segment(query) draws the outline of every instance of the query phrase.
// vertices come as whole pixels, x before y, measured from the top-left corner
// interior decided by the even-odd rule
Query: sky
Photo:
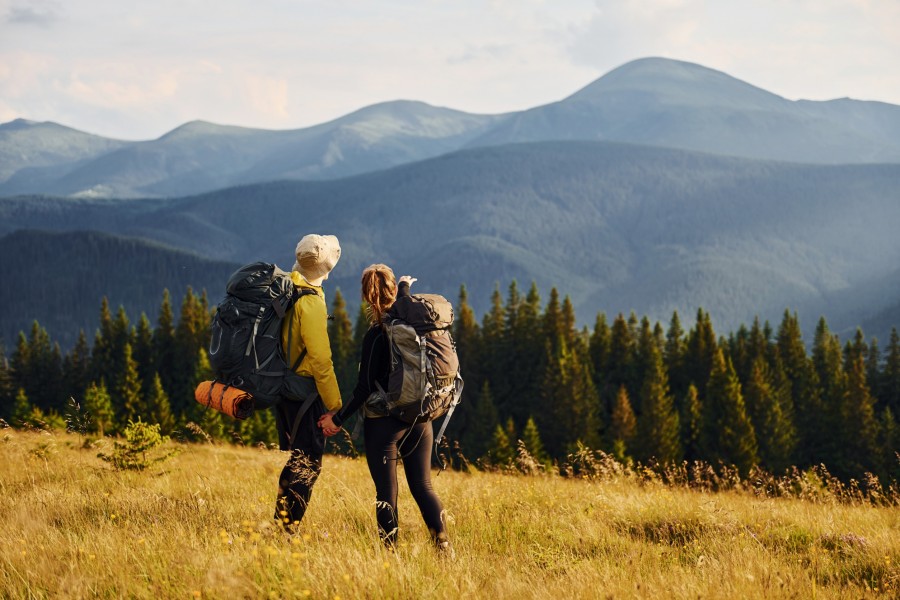
[[[407,98],[474,113],[504,113],[561,100],[618,66],[642,57],[658,56],[694,62],[715,69],[787,98],[820,100],[847,97],[900,104],[900,0],[165,0],[126,3],[121,0],[0,0],[0,123],[19,118],[55,122],[100,135],[129,140],[153,139],[189,120],[272,129],[294,129],[324,122],[377,102]]]

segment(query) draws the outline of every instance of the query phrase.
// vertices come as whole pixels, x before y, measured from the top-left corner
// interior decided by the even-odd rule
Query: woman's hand
[[[335,425],[332,418],[336,411],[331,411],[321,416],[318,422],[318,426],[322,429],[325,436],[329,437],[338,433],[342,429]]]
[[[410,286],[415,282],[417,281],[417,278],[413,278],[412,276],[408,275],[403,275],[405,276],[401,276],[398,283],[402,283],[405,282],[409,284]]]

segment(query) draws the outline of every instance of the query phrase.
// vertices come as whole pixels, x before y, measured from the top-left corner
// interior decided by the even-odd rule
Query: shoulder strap
[[[309,295],[317,295],[316,291],[309,288],[295,288],[295,292],[297,296],[292,305],[296,303],[302,296]],[[307,353],[307,349],[305,347],[296,360],[290,368],[291,372],[296,370],[302,362]],[[290,317],[289,323],[287,345],[287,349],[288,353],[292,345],[292,335],[293,317]]]

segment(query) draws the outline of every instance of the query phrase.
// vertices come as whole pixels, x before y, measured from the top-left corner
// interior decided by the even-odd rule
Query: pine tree
[[[736,466],[742,475],[746,475],[752,467],[758,463],[756,435],[745,407],[739,381],[730,359],[726,360],[721,349],[717,349],[713,359],[713,364],[706,396],[703,400],[704,416],[704,425],[702,438],[703,458],[711,462],[720,461],[725,464]]]
[[[669,392],[668,382],[659,349],[653,342],[647,345],[646,368],[641,393],[641,411],[638,423],[638,435],[639,443],[636,448],[639,458],[645,461],[654,458],[661,464],[673,464],[681,459],[679,432],[680,427],[678,414],[675,409],[673,400]]]
[[[20,387],[17,391],[14,400],[11,413],[12,424],[15,426],[20,426],[29,422],[32,412],[32,406],[24,389]]]
[[[500,411],[506,413],[506,408],[510,401],[505,388],[506,378],[499,368],[503,351],[505,316],[499,286],[495,286],[491,299],[491,309],[482,318],[480,364],[483,369],[483,380],[490,381],[495,403]]]
[[[82,329],[79,334],[78,340],[70,353],[65,357],[63,365],[63,378],[66,398],[81,398],[90,382],[91,366],[90,350],[84,330]]]
[[[153,362],[160,377],[164,388],[170,396],[173,392],[176,377],[175,336],[174,318],[169,291],[166,288],[163,292],[163,296],[157,320],[157,325],[153,335],[154,358]]]
[[[176,421],[171,409],[168,396],[162,386],[161,379],[158,373],[154,373],[149,384],[146,396],[145,404],[146,408],[145,413],[145,420],[150,423],[160,424],[160,432],[164,435],[168,435],[175,431]]]
[[[609,359],[611,348],[611,334],[605,313],[599,311],[595,320],[594,328],[589,341],[589,353],[595,378],[595,384],[599,392],[603,395],[603,389],[606,383],[606,371]]]
[[[189,397],[185,399],[185,407],[183,411],[180,415],[182,421],[194,421],[198,423],[203,419],[208,410],[195,400],[193,391],[201,382],[213,379],[214,375],[206,351],[200,348],[197,353],[192,362],[194,366],[194,370],[187,382],[187,386],[191,391]]]
[[[540,311],[540,297],[534,282],[524,300],[519,293],[514,280],[509,290],[505,312],[506,312],[503,361],[502,365],[497,365],[506,375],[504,387],[513,401],[508,405],[508,412],[514,419],[516,423],[524,424],[529,415],[541,410],[539,387],[539,378],[543,369],[544,353],[544,340]]]
[[[498,424],[495,429],[492,436],[492,440],[488,454],[491,464],[498,466],[506,466],[512,463],[514,457],[514,453],[512,443],[506,430]]]
[[[900,337],[896,328],[892,328],[883,371],[879,393],[880,405],[889,408],[895,417],[900,413]]]
[[[15,397],[10,364],[6,356],[5,348],[0,344],[0,419],[8,421],[11,419],[13,405]]]
[[[869,348],[868,354],[865,359],[866,376],[870,391],[876,404],[876,408],[880,410],[879,398],[880,390],[882,389],[881,354],[878,342],[876,338],[872,338]]]
[[[876,464],[880,453],[878,447],[878,426],[874,411],[874,403],[866,383],[864,358],[854,351],[848,358],[852,363],[848,365],[846,393],[841,412],[841,429],[834,431],[843,433],[841,453],[835,469],[838,475],[849,477],[860,477],[864,472],[877,470],[880,465]]]
[[[543,463],[549,463],[549,458],[544,448],[538,429],[537,425],[532,417],[528,417],[522,433],[522,441],[529,454],[537,461]]]
[[[91,353],[91,380],[98,380],[112,376],[111,380],[119,374],[115,370],[117,357],[113,356],[114,327],[108,300],[104,295],[101,304],[99,327],[95,334],[94,344]]]
[[[194,294],[189,286],[182,302],[178,323],[175,329],[175,345],[174,352],[175,364],[172,376],[172,389],[168,391],[173,412],[180,415],[185,414],[193,409],[193,390],[199,382],[196,378],[198,367],[198,355],[206,364],[207,379],[212,379],[209,367],[205,344],[199,343],[200,336],[197,330],[206,321],[198,316],[205,314],[200,301]],[[161,379],[164,373],[160,372]],[[163,380],[165,390],[165,378]]]
[[[452,328],[452,333],[460,366],[460,372],[465,382],[464,393],[461,403],[449,425],[446,436],[451,439],[461,439],[466,453],[474,458],[480,456],[467,444],[469,427],[474,426],[474,416],[478,393],[468,391],[481,389],[483,380],[481,367],[479,363],[480,341],[481,333],[473,311],[468,302],[468,294],[464,284],[460,289],[459,301],[455,311],[456,315]],[[482,454],[486,449],[486,444],[476,444]],[[494,429],[491,424],[491,429],[482,436],[486,439]]]
[[[607,391],[611,394],[621,386],[625,386],[631,399],[639,393],[639,386],[635,376],[636,348],[637,342],[628,323],[623,315],[619,313],[614,320],[611,330],[609,360],[605,370],[607,374],[605,381]]]
[[[896,419],[891,409],[887,406],[882,412],[879,425],[880,475],[883,481],[900,480],[900,430],[897,425]]]
[[[332,308],[333,319],[328,323],[328,334],[331,347],[334,368],[341,392],[344,397],[349,397],[356,383],[358,371],[360,346],[354,344],[352,327],[344,298],[338,288],[335,292]]]
[[[544,441],[551,455],[555,457],[562,457],[575,446],[578,441],[592,448],[599,448],[601,426],[599,396],[594,385],[589,363],[579,353],[567,348],[564,342],[554,351],[548,341],[546,350],[548,358],[541,387],[542,401],[545,409],[538,424],[544,433]]]
[[[460,286],[459,300],[457,308],[457,315],[454,321],[452,333],[460,363],[460,370],[467,383],[475,385],[480,383],[482,379],[479,367],[479,350],[481,333],[473,310],[468,301],[468,294],[465,286]]]
[[[566,295],[562,304],[561,317],[561,326],[562,334],[566,343],[571,347],[575,346],[577,334],[576,327],[576,318],[573,305],[570,296]]]
[[[696,386],[701,401],[705,399],[706,387],[710,377],[718,348],[718,344],[709,314],[699,307],[695,327],[688,333],[685,350],[685,366],[688,381]]]
[[[466,454],[473,458],[483,457],[490,447],[493,433],[499,424],[499,419],[492,395],[489,382],[485,381],[480,392],[475,399],[471,417],[463,439],[463,449]]]
[[[123,351],[123,356],[121,360],[122,368],[115,386],[112,401],[118,420],[119,425],[123,430],[129,421],[134,421],[143,416],[144,410],[143,402],[142,383],[138,374],[137,365],[133,359],[131,344],[126,342]]]
[[[608,436],[613,453],[619,461],[624,461],[634,454],[633,447],[637,430],[637,421],[628,396],[626,388],[623,384],[619,389],[612,410]]]
[[[676,400],[683,398],[689,385],[687,375],[685,371],[685,356],[686,350],[683,330],[678,312],[674,311],[667,331],[663,357],[665,366],[669,379],[671,391]],[[679,408],[681,408],[680,403],[676,403]]]
[[[743,388],[745,403],[756,433],[759,447],[759,457],[763,465],[772,471],[779,472],[789,467],[793,448],[794,438],[792,424],[789,419],[782,411],[782,403],[778,396],[778,389],[773,383],[769,367],[761,355],[754,360],[747,382]]]
[[[121,362],[124,355],[123,349],[126,344],[132,344],[132,352],[134,352],[134,347],[131,336],[131,326],[125,308],[120,305],[112,324],[112,329],[110,355],[113,364],[112,368],[114,372],[119,373],[124,368],[124,364]]]
[[[691,383],[688,388],[681,406],[680,420],[681,426],[681,439],[685,460],[692,462],[702,460],[703,456],[702,442],[703,428],[703,412],[697,388]]]
[[[794,461],[801,468],[817,464],[827,455],[831,433],[827,429],[823,405],[820,397],[818,376],[812,362],[807,356],[797,315],[786,310],[776,336],[777,353],[790,387],[790,396],[794,405],[795,425],[797,433],[797,442]]]
[[[727,355],[731,358],[740,382],[744,385],[749,378],[752,367],[752,360],[750,350],[750,332],[744,324],[741,324],[736,332],[732,333],[729,337],[727,345]]]
[[[134,333],[132,342],[133,346],[133,357],[138,366],[139,375],[142,381],[147,385],[151,384],[157,372],[154,360],[153,333],[149,320],[145,313],[142,313]]]
[[[93,431],[102,435],[112,432],[115,428],[115,417],[111,399],[105,383],[101,380],[99,384],[91,382],[85,390],[82,405],[83,409],[90,415]]]
[[[847,377],[842,363],[843,357],[840,342],[837,335],[831,333],[823,316],[818,322],[812,350],[812,361],[818,381],[818,396],[820,400],[819,414],[815,416],[814,423],[822,429],[814,434],[813,438],[816,442],[817,452],[817,460],[831,466],[837,465],[844,450],[842,442],[835,433],[841,429],[841,415],[847,388]]]
[[[564,343],[566,337],[564,319],[560,305],[558,291],[555,287],[551,289],[549,300],[542,317],[544,337],[551,345],[551,351],[555,351],[561,343]]]

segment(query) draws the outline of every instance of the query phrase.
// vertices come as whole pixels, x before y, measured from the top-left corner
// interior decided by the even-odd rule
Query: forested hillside
[[[451,296],[462,282],[470,288],[476,313],[485,312],[493,285],[517,281],[567,290],[580,314],[630,312],[666,321],[674,309],[689,315],[702,305],[725,332],[757,316],[774,321],[788,305],[799,311],[810,331],[819,315],[825,315],[837,330],[852,335],[853,327],[900,300],[900,247],[895,240],[900,221],[900,165],[815,166],[721,158],[703,154],[602,142],[559,142],[474,149],[376,173],[331,182],[283,182],[235,188],[189,198],[119,202],[26,197],[0,200],[0,234],[27,227],[54,230],[90,229],[151,239],[218,260],[240,263],[263,259],[289,267],[297,239],[311,231],[337,234],[345,251],[328,285],[344,289],[351,305],[356,303],[359,272],[372,261],[386,262],[399,272],[415,273],[424,288]],[[889,333],[889,325],[869,332],[883,341]]]
[[[167,247],[155,242],[100,233],[79,231],[56,233],[23,230],[0,238],[0,304],[3,308],[0,337],[8,347],[14,344],[19,331],[30,331],[32,322],[37,319],[66,351],[74,345],[81,329],[92,340],[98,324],[98,307],[102,298],[108,298],[114,312],[120,305],[127,306],[135,318],[143,312],[150,315],[154,322],[163,288],[172,290],[175,304],[180,303],[186,287],[192,285],[197,292],[209,290],[215,303],[224,292],[224,283],[237,266],[229,263],[205,259],[195,254]]]

